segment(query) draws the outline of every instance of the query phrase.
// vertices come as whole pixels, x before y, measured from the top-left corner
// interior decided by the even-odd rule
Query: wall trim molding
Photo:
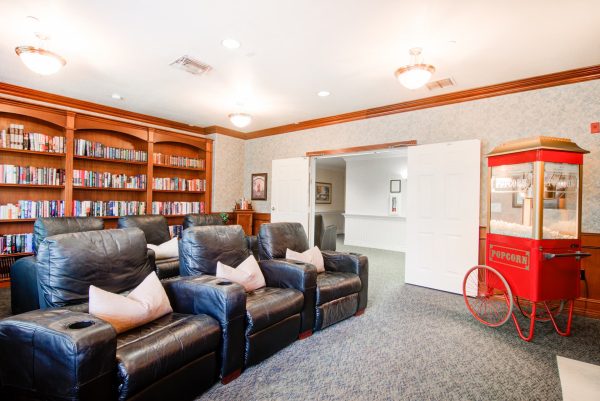
[[[600,79],[600,65],[586,67],[554,73],[465,90],[383,106],[321,118],[254,131],[244,135],[246,139],[252,139],[337,124],[394,114],[470,101],[527,91],[593,80]]]
[[[68,97],[23,87],[2,82],[0,82],[0,93],[2,97],[24,102],[28,100],[32,103],[65,110],[74,111],[80,114],[87,114],[110,119],[153,127],[165,129],[187,134],[198,135],[206,135],[204,128],[200,127],[191,126],[187,124],[152,116],[134,112]]]
[[[406,140],[408,141],[395,142],[371,145],[361,146],[346,148],[326,150],[306,152],[307,157],[330,155],[340,155],[371,151],[387,149],[393,149],[400,148],[417,145],[417,140]]]

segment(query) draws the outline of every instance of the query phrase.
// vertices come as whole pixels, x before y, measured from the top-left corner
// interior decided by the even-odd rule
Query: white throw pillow
[[[320,250],[317,246],[313,246],[315,247],[309,249],[302,253],[296,252],[287,248],[286,253],[286,259],[289,259],[312,264],[317,267],[317,273],[325,272],[324,261],[322,254]]]
[[[220,262],[217,263],[216,276],[217,277],[229,280],[243,286],[247,292],[253,291],[266,286],[266,283],[264,277],[256,260],[253,255],[251,255],[236,268],[231,267]]]
[[[174,258],[178,258],[179,255],[178,250],[178,237],[174,237],[174,238],[159,245],[147,244],[147,247],[155,252],[155,256],[156,260]]]
[[[89,289],[89,313],[106,321],[114,327],[117,333],[121,333],[152,321],[173,311],[166,293],[156,274],[152,272],[127,296],[112,293],[101,289],[92,285]]]

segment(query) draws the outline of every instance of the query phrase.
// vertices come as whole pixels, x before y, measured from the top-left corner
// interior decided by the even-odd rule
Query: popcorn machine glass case
[[[583,154],[588,152],[566,138],[537,137],[507,143],[497,147],[488,156],[488,232],[486,240],[486,265],[473,267],[465,277],[463,288],[465,300],[469,309],[478,320],[490,326],[500,326],[512,317],[521,338],[527,341],[533,338],[535,321],[551,321],[560,335],[569,335],[574,301],[579,295],[580,279],[580,259],[588,255],[580,251],[581,185]],[[528,335],[523,334],[513,311],[514,305],[531,321]],[[569,305],[566,330],[562,331],[558,328],[555,317],[563,310],[566,301]]]

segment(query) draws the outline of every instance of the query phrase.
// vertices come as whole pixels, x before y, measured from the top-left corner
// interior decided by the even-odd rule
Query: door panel
[[[418,285],[450,292],[461,293],[463,277],[467,270],[478,263],[478,247],[481,145],[479,140],[462,141],[418,146],[408,148],[408,179],[412,188],[417,189],[408,192],[407,222],[407,251],[405,275],[406,283]]]
[[[307,234],[309,233],[309,160],[307,157],[272,160],[271,222],[298,222],[302,224]]]

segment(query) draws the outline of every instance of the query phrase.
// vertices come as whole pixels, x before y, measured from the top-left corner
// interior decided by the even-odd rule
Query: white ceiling
[[[227,118],[228,113],[244,111],[254,115],[254,122],[243,131],[250,131],[420,98],[443,93],[592,65],[600,63],[600,0],[507,0],[494,2],[477,0],[301,0],[206,1],[198,0],[94,0],[78,1],[56,0],[1,0],[0,5],[0,81],[108,105],[200,126],[217,125],[234,128]],[[32,14],[46,23],[53,36],[50,49],[67,58],[67,66],[55,76],[38,77],[23,66],[13,50],[17,46],[37,43],[23,19]],[[393,77],[394,70],[409,62],[408,48],[423,46],[425,61],[438,67],[433,79],[453,77],[458,86],[433,92],[424,89],[410,91],[400,86]],[[170,63],[186,53],[214,67],[209,74],[197,77],[169,67]],[[243,44],[238,50],[227,50],[219,43],[226,38],[235,38]],[[320,90],[330,90],[331,96],[323,99],[315,95]],[[115,91],[125,97],[124,102],[110,99]]]

